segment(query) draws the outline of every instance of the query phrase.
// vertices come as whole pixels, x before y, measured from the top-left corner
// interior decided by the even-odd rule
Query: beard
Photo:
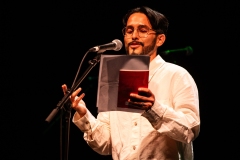
[[[142,44],[142,52],[140,53],[136,53],[134,48],[131,54],[132,55],[149,55],[149,56],[151,55],[153,50],[154,50],[157,39],[157,37],[155,37],[152,42],[149,46],[145,46],[143,42],[138,42],[141,46]],[[130,42],[125,48],[127,55],[130,55],[129,50],[129,46],[130,46],[132,42]]]

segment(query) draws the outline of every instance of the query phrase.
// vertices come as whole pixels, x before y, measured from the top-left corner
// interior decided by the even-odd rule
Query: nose
[[[139,30],[135,29],[132,34],[132,39],[138,39],[139,38],[138,31]]]

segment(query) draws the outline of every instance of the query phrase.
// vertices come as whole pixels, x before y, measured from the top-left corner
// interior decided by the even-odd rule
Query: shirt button
[[[137,126],[137,122],[134,122],[134,125]]]
[[[133,146],[133,150],[137,149],[136,148],[136,146]]]

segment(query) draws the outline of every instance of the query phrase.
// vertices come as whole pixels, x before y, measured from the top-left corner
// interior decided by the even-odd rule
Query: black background
[[[88,49],[97,45],[108,43],[115,39],[120,39],[123,43],[122,28],[122,18],[127,11],[134,7],[145,5],[157,10],[166,15],[170,24],[167,39],[164,45],[159,49],[159,53],[163,50],[184,48],[190,45],[193,49],[193,55],[187,56],[185,52],[176,52],[167,56],[161,55],[166,61],[175,63],[187,69],[196,81],[199,90],[201,125],[200,135],[194,142],[195,160],[210,159],[209,157],[228,159],[235,159],[233,147],[227,147],[234,144],[237,129],[233,122],[239,122],[234,120],[234,100],[237,96],[238,83],[237,78],[239,74],[238,55],[237,47],[239,43],[238,15],[240,7],[236,1],[223,1],[215,3],[210,3],[199,1],[156,1],[143,3],[135,0],[123,1],[60,1],[51,0],[47,1],[3,1],[1,7],[1,40],[0,45],[1,89],[0,118],[1,122],[0,144],[1,148],[0,155],[1,160],[15,159],[58,160],[60,153],[60,114],[49,124],[44,121],[63,96],[61,87],[64,83],[71,86],[82,58]],[[111,156],[102,156],[93,151],[83,140],[83,134],[71,122],[70,133],[69,160],[78,159],[111,159]],[[81,85],[86,95],[84,99],[90,111],[96,116],[96,104],[98,69],[98,64],[88,75]],[[94,57],[94,52],[87,56],[79,75],[88,67],[88,61]],[[105,53],[125,54],[124,46],[119,52],[111,51]]]

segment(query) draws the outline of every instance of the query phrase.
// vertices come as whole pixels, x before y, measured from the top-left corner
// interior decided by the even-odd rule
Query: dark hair
[[[134,13],[142,13],[146,15],[150,22],[152,26],[152,30],[153,28],[157,33],[158,34],[167,34],[168,26],[169,24],[167,18],[162,14],[156,11],[155,11],[148,7],[144,6],[140,7],[139,7],[129,10],[128,12],[123,18],[123,26],[125,27],[127,23],[128,18]]]

